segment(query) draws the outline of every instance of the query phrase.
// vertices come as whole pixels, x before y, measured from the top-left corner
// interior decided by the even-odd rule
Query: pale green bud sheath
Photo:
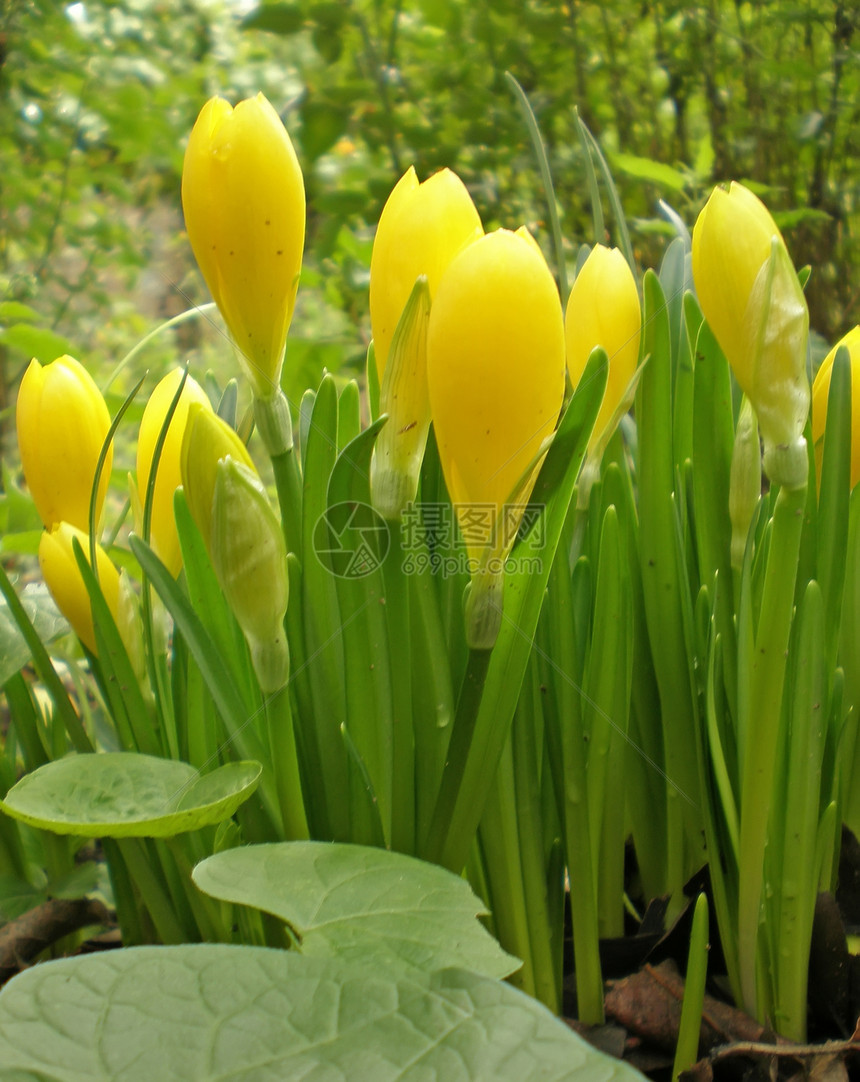
[[[207,410],[193,401],[189,407],[181,451],[181,477],[189,509],[210,553],[212,509],[218,461],[228,456],[254,470],[253,462],[242,441],[234,430],[211,410]]]
[[[762,469],[758,426],[755,413],[749,400],[744,396],[737,425],[731,463],[729,497],[729,511],[732,528],[731,545],[731,567],[739,572],[742,567],[749,529],[761,495]]]
[[[380,393],[380,412],[388,415],[388,421],[380,433],[374,449],[370,475],[371,493],[374,506],[386,519],[399,519],[406,506],[414,500],[417,490],[419,475],[430,424],[426,353],[430,298],[428,279],[422,275],[417,280],[396,329],[389,351]]]
[[[215,572],[224,594],[246,637],[261,690],[265,693],[276,692],[287,682],[289,675],[289,654],[283,623],[288,601],[288,581],[285,544],[280,526],[259,477],[244,464],[228,456],[217,463],[212,508],[210,553]]]

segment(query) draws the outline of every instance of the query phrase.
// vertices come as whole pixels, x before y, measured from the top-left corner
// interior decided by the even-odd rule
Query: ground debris
[[[55,898],[44,902],[0,927],[0,986],[23,969],[43,951],[62,938],[82,928],[93,925],[105,925],[111,922],[110,914],[104,904],[97,899],[63,899]]]

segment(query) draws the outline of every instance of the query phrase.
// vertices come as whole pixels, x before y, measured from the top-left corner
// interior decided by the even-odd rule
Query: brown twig
[[[44,950],[63,937],[89,925],[103,925],[110,922],[110,914],[103,903],[95,899],[50,899],[0,927],[0,986],[24,968]]]

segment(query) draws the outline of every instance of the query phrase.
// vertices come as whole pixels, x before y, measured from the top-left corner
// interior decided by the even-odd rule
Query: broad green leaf
[[[218,899],[256,907],[279,917],[291,926],[304,954],[356,960],[371,955],[376,966],[384,959],[402,969],[403,964],[429,970],[459,964],[490,976],[505,977],[520,967],[518,961],[506,953],[475,918],[485,910],[465,880],[439,867],[404,855],[372,847],[314,842],[274,843],[234,849],[207,858],[194,869],[193,880],[200,889]]]
[[[2,492],[0,492],[0,534],[36,532],[39,536],[43,527],[31,495],[23,490],[16,484],[14,475],[5,462],[0,464],[0,479],[2,479]],[[7,551],[15,551],[8,546],[8,541],[4,537],[3,548]]]
[[[31,583],[24,587],[20,596],[21,603],[43,642],[48,642],[69,630],[68,624],[60,613],[43,583]],[[31,651],[22,633],[9,610],[6,600],[0,595],[0,687],[31,659]]]
[[[281,1082],[286,1079],[326,1082],[411,1082],[437,1078],[450,1082],[601,1082],[640,1078],[632,1069],[593,1049],[537,1002],[505,984],[462,970],[400,974],[395,979],[366,966],[263,948],[208,944],[128,949],[53,962],[33,968],[12,980],[0,996],[0,1081],[7,1082],[185,1082]]]
[[[241,25],[243,29],[253,29],[264,30],[279,34],[288,35],[296,33],[304,27],[306,19],[306,14],[301,3],[263,3],[242,20]]]
[[[77,352],[69,340],[56,334],[49,329],[36,327],[26,323],[17,323],[0,331],[0,342],[31,358],[35,358],[43,364],[47,364],[66,354],[76,354]]]
[[[684,174],[670,166],[650,159],[629,154],[619,153],[610,155],[611,164],[616,170],[634,178],[659,185],[677,191],[682,191],[687,182]]]
[[[0,304],[0,321],[6,322],[14,320],[23,322],[39,320],[40,316],[36,310],[22,303],[13,301],[5,301]]]
[[[187,763],[132,753],[111,753],[76,755],[53,761],[24,776],[7,794],[0,806],[6,813],[29,824],[59,834],[73,834],[91,837],[166,837],[219,822],[229,817],[255,790],[262,768],[255,762],[228,763],[203,776]]]

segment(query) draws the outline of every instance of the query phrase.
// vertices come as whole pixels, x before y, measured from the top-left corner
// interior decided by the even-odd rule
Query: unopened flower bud
[[[21,462],[28,486],[43,524],[49,529],[62,521],[81,530],[88,531],[90,500],[97,462],[110,425],[110,415],[100,391],[85,368],[67,354],[44,366],[34,359],[25,373],[18,393],[16,421]],[[109,449],[102,471],[97,498],[96,519],[98,523],[107,490],[112,462],[112,449]]]

